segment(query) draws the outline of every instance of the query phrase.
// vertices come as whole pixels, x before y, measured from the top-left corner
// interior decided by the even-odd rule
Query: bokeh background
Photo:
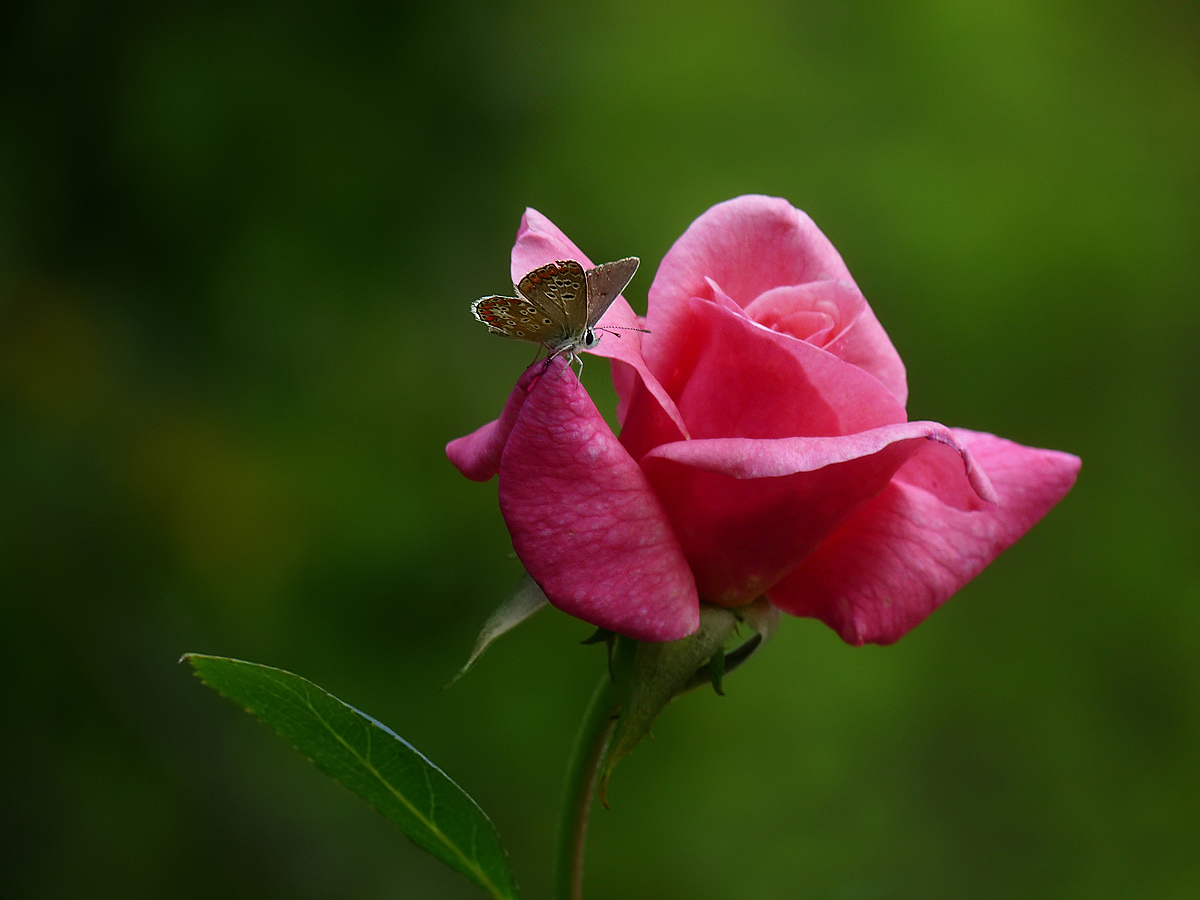
[[[540,208],[597,261],[636,254],[644,263],[627,296],[641,310],[659,258],[709,205],[747,191],[783,196],[810,213],[839,249],[909,366],[910,414],[1082,455],[1079,485],[1031,534],[897,646],[850,649],[816,621],[788,619],[770,650],[729,680],[726,699],[701,691],[676,702],[613,780],[610,809],[593,815],[587,895],[597,898],[1193,898],[1200,889],[1200,11],[1190,2],[846,2],[336,3],[7,4],[0,30],[0,626],[4,717],[0,892],[8,897],[461,898],[483,896],[175,662],[185,650],[237,656],[298,671],[395,727],[469,790],[496,821],[528,898],[546,897],[559,788],[573,732],[603,663],[603,649],[578,645],[591,629],[551,609],[497,644],[469,677],[442,693],[482,621],[520,577],[490,486],[467,483],[444,460],[443,444],[495,416],[531,349],[490,336],[467,313],[470,300],[508,287],[508,252],[524,206]],[[593,361],[584,380],[611,415],[606,366]]]

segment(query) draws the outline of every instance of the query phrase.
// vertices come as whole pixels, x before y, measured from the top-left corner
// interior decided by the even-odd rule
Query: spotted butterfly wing
[[[553,351],[562,345],[578,343],[587,327],[588,287],[585,273],[580,263],[572,260],[561,260],[538,268],[525,275],[517,286],[518,294],[528,300],[547,316],[561,323],[562,333],[557,341],[546,341]]]
[[[586,271],[587,293],[587,324],[590,328],[595,326],[608,308],[629,283],[636,272],[640,261],[637,257],[631,257],[600,265]]]
[[[541,343],[545,343],[561,333],[565,326],[560,316],[540,310],[523,297],[496,296],[483,297],[473,302],[471,310],[477,320],[487,325],[490,332],[517,339]]]

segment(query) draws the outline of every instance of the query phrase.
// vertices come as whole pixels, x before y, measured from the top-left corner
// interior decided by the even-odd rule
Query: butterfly
[[[546,348],[550,359],[565,354],[572,361],[579,360],[578,352],[595,348],[601,338],[597,332],[611,329],[596,327],[600,318],[633,277],[640,262],[637,257],[629,257],[585,270],[578,261],[562,260],[537,268],[525,275],[515,287],[517,297],[487,296],[474,301],[470,309],[477,320],[486,324],[491,332],[540,344]]]

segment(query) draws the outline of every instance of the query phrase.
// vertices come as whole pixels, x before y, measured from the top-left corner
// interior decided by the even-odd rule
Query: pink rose
[[[664,258],[649,290],[648,335],[626,330],[605,337],[593,353],[612,359],[622,433],[616,438],[563,359],[532,366],[518,381],[499,420],[447,445],[447,456],[467,477],[483,481],[499,473],[499,501],[518,556],[555,606],[587,622],[645,641],[677,640],[697,629],[700,601],[735,608],[764,595],[784,612],[821,619],[850,643],[891,643],[903,636],[1036,523],[1072,487],[1081,461],[1072,455],[1018,445],[988,434],[907,420],[905,367],[835,249],[805,214],[780,199],[747,195],[715,206],[695,221]],[[593,265],[548,219],[531,209],[526,212],[512,254],[512,279],[558,258]],[[600,324],[642,326],[624,298],[617,298]]]

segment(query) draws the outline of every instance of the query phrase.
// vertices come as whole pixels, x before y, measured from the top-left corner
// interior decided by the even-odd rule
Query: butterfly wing
[[[553,319],[549,313],[538,308],[524,297],[486,296],[473,302],[471,310],[477,320],[486,324],[491,332],[518,339],[541,343],[552,340],[563,328],[557,319]]]
[[[517,287],[518,293],[560,324],[566,337],[581,334],[586,324],[587,296],[587,284],[584,270],[577,261],[566,260],[549,264],[534,270],[523,277]]]
[[[631,280],[639,265],[640,260],[635,256],[600,265],[586,272],[587,296],[587,326],[594,326],[612,303],[621,293]]]

